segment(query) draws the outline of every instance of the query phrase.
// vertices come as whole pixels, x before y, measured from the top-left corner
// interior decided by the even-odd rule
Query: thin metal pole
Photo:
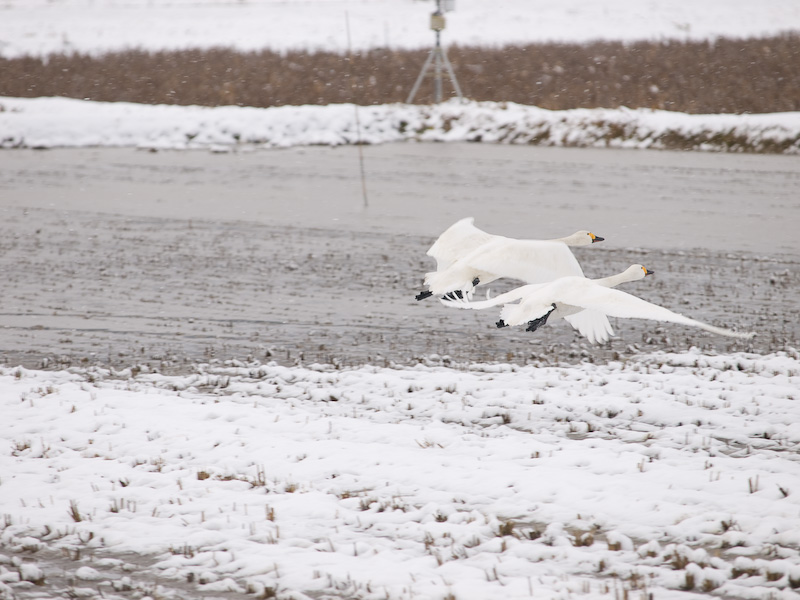
[[[356,144],[358,152],[360,171],[360,175],[362,187],[363,204],[364,208],[368,208],[368,200],[365,173],[363,153],[361,137],[358,104],[353,101],[357,134]],[[349,13],[345,10],[348,51],[348,79],[350,84],[351,96],[353,92],[352,77],[352,59],[351,42],[349,18]]]
[[[440,40],[440,31],[436,30],[435,57],[434,67],[435,77],[435,102],[439,104],[442,100],[442,50]]]

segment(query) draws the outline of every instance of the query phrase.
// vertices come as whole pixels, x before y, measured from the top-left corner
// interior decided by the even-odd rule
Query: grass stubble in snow
[[[692,597],[701,592],[729,598],[796,598],[800,582],[799,407],[800,359],[792,350],[765,356],[746,354],[713,357],[694,351],[679,354],[657,353],[602,365],[544,367],[478,364],[384,368],[287,367],[272,363],[200,365],[193,374],[170,376],[129,369],[117,371],[95,367],[52,372],[10,368],[0,370],[1,436],[9,443],[0,455],[0,503],[3,507],[0,560],[0,598],[33,597],[50,578],[65,581],[59,593],[76,597],[151,597],[436,598]],[[49,573],[44,555],[64,552],[63,572]]]

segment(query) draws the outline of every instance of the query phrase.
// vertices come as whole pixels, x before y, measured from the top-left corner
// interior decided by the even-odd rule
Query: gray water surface
[[[460,361],[512,361],[603,360],[648,350],[773,351],[797,342],[800,307],[795,294],[799,286],[800,158],[777,156],[524,147],[478,144],[406,144],[363,147],[368,197],[365,207],[356,147],[314,147],[215,154],[207,152],[152,152],[124,149],[13,150],[0,152],[0,266],[4,283],[0,296],[0,362],[34,367],[92,363],[119,367],[142,363],[180,371],[207,360],[243,359],[346,364],[412,362],[435,353]],[[467,215],[486,231],[516,237],[551,238],[588,228],[607,241],[575,252],[588,277],[607,276],[639,261],[657,273],[624,289],[683,314],[719,325],[760,332],[754,343],[739,342],[682,326],[615,320],[616,339],[601,347],[592,346],[561,322],[532,333],[494,328],[495,312],[447,310],[434,299],[415,302],[424,273],[435,266],[425,253],[441,230]],[[512,284],[492,286],[497,293]]]

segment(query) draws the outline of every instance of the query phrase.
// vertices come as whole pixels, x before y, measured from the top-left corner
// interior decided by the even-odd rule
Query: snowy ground
[[[351,49],[380,47],[409,48],[429,47],[434,41],[428,20],[435,4],[430,0],[0,0],[0,56],[41,55],[61,51],[100,52],[135,47],[154,49],[225,46],[243,49],[321,49],[343,52],[348,48],[348,20]],[[489,3],[484,0],[456,0],[456,11],[448,13],[444,39],[446,44],[489,45],[551,41],[583,42],[600,39],[622,40],[663,39],[712,39],[720,36],[755,37],[800,30],[800,5],[794,0],[770,0],[760,3],[749,0],[673,0],[667,3],[650,0],[501,0]]]
[[[800,581],[800,497],[799,362],[797,354],[709,356],[693,353],[643,355],[624,363],[540,368],[472,364],[458,370],[438,367],[330,369],[235,363],[173,377],[130,370],[75,369],[65,373],[6,368],[0,371],[1,433],[9,446],[0,456],[3,545],[18,554],[0,558],[0,594],[29,589],[47,575],[37,564],[37,548],[62,549],[74,559],[71,593],[80,596],[128,597],[125,590],[152,590],[150,571],[119,558],[129,552],[153,554],[152,570],[168,581],[195,582],[203,592],[229,591],[287,598],[511,598],[622,597],[626,589],[661,599],[693,597],[700,591],[731,598],[796,599]]]
[[[0,98],[0,148],[111,147],[127,146],[158,149],[211,149],[217,151],[309,145],[337,145],[361,142],[372,144],[402,141],[474,142],[642,149],[679,149],[800,154],[800,112],[750,115],[698,115],[642,109],[584,109],[553,111],[510,103],[451,101],[445,104],[422,106],[401,104],[360,107],[357,115],[353,105],[342,105],[259,108],[230,106],[213,108],[192,106],[142,105],[127,103],[101,103],[59,98]]]

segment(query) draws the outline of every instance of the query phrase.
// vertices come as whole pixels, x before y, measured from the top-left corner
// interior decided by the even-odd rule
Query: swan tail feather
[[[522,303],[508,303],[503,306],[500,315],[502,321],[509,326],[514,326],[535,321],[544,317],[554,310],[553,304],[545,302],[538,302],[534,304],[527,302]]]
[[[452,267],[444,271],[440,271],[430,272],[425,275],[424,283],[433,294],[440,296],[454,292],[460,292],[464,294],[471,294],[474,287],[473,278],[466,274],[460,272],[461,270]]]

